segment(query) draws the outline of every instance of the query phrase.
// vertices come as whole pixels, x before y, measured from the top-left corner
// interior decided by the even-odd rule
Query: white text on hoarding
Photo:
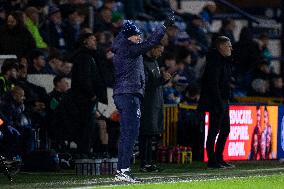
[[[250,110],[230,110],[230,124],[252,124],[253,122],[252,115],[252,111]]]
[[[230,129],[229,140],[249,140],[248,126],[231,126]]]

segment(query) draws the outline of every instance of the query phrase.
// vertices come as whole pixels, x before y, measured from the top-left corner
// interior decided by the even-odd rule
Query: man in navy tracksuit
[[[129,168],[130,168],[130,160],[132,156],[135,141],[138,137],[140,124],[141,111],[140,110],[140,103],[144,93],[145,83],[145,78],[142,53],[143,55],[154,46],[159,44],[165,33],[166,27],[170,26],[174,24],[174,16],[172,15],[168,17],[163,26],[159,27],[145,42],[141,42],[141,32],[131,21],[126,21],[122,28],[122,30],[114,40],[112,49],[115,55],[113,60],[115,80],[114,91],[114,102],[120,114],[120,136],[118,150],[118,169],[114,180],[132,182],[139,182],[139,180],[131,175]]]

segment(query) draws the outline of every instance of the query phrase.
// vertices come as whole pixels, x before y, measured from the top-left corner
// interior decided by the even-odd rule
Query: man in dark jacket
[[[145,83],[145,77],[143,65],[143,59],[142,55],[148,51],[154,46],[158,44],[165,34],[165,26],[174,25],[174,17],[172,20],[168,19],[162,27],[158,28],[148,40],[141,42],[140,31],[132,22],[126,21],[121,31],[115,39],[113,45],[114,58],[113,59],[115,80],[114,89],[114,102],[120,114],[120,135],[118,151],[118,169],[114,179],[119,181],[136,182],[140,182],[129,173],[130,164],[130,160],[132,156],[134,144],[139,132],[141,112],[140,111],[140,102],[144,93]]]
[[[141,171],[146,172],[153,172],[158,171],[156,165],[152,164],[152,139],[159,136],[162,132],[163,128],[163,87],[162,87],[165,82],[171,78],[171,76],[169,73],[165,72],[161,74],[157,60],[163,52],[164,48],[162,45],[156,45],[154,48],[147,52],[144,57],[145,85],[145,91],[144,98],[141,105],[141,124],[139,138],[139,147],[140,157],[141,165],[140,163]]]
[[[14,85],[14,83],[17,78],[17,71],[18,67],[17,60],[15,59],[6,59],[3,63],[2,68],[1,66],[0,81],[0,97],[9,92]]]
[[[91,126],[92,113],[95,105],[97,101],[100,101],[106,103],[106,88],[104,88],[104,82],[102,79],[101,74],[98,68],[97,63],[94,58],[95,53],[97,46],[95,35],[91,33],[86,33],[81,35],[79,39],[80,47],[75,53],[72,59],[74,63],[72,70],[71,86],[71,90],[73,101],[76,105],[77,109],[79,113],[78,118],[75,118],[80,122],[77,134],[77,138],[76,140],[78,147],[78,152],[85,155],[89,153],[92,125]]]
[[[7,134],[6,144],[9,144],[8,151],[10,151],[11,155],[24,155],[30,152],[35,149],[34,132],[31,122],[29,117],[25,111],[24,101],[25,99],[25,95],[24,91],[21,87],[15,86],[12,90],[3,97],[3,101],[0,105],[1,110],[6,119],[7,125],[7,129],[6,136]]]
[[[66,47],[65,36],[63,31],[63,27],[61,13],[59,8],[55,6],[50,6],[48,10],[48,22],[42,27],[41,28],[41,33],[45,41],[46,42],[47,42],[50,47],[53,47],[58,49],[62,51],[60,52],[64,52],[65,49],[66,51]]]
[[[199,111],[205,112],[208,111],[210,115],[209,116],[209,128],[207,140],[206,144],[206,148],[208,157],[208,167],[213,168],[220,168],[229,167],[233,166],[227,163],[223,159],[223,152],[226,141],[228,136],[230,132],[229,109],[229,100],[231,95],[230,86],[230,75],[231,73],[229,57],[231,56],[232,46],[228,37],[221,36],[216,38],[215,45],[215,49],[208,53],[207,58],[207,62],[202,80],[201,94],[198,107]],[[218,140],[217,140],[215,152],[214,151],[214,146],[216,137],[219,132]]]

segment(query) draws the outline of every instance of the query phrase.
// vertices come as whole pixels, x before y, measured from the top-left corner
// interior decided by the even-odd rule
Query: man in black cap
[[[140,111],[140,103],[144,93],[145,83],[145,77],[143,65],[143,59],[142,55],[158,44],[159,44],[165,33],[165,28],[174,24],[174,16],[170,15],[164,24],[165,25],[160,27],[145,41],[141,43],[141,32],[135,24],[129,21],[126,21],[123,26],[121,31],[115,39],[113,45],[114,58],[113,59],[115,80],[114,89],[114,102],[120,114],[120,136],[118,150],[118,169],[114,179],[118,181],[135,182],[140,182],[137,178],[133,177],[130,171],[130,160],[133,154],[133,148],[139,132],[141,112]]]

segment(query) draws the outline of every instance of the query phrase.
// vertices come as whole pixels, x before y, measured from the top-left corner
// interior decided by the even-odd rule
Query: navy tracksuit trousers
[[[114,96],[114,102],[120,114],[120,135],[118,149],[118,170],[130,168],[130,161],[133,154],[133,148],[136,140],[137,140],[139,133],[140,122],[141,112],[140,110],[141,96],[137,94],[120,94]]]

